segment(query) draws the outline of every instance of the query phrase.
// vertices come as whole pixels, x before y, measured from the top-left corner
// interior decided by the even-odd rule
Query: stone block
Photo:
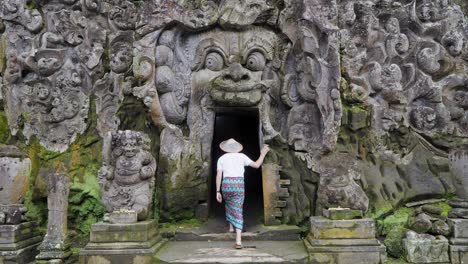
[[[450,245],[450,258],[451,264],[463,264],[468,263],[468,245]]]
[[[37,248],[42,239],[35,230],[36,224],[32,222],[27,222],[16,225],[0,225],[0,263],[28,263],[34,260],[35,256],[39,253]]]
[[[362,218],[363,215],[361,210],[355,210],[347,208],[330,208],[328,209],[324,209],[323,212],[324,217],[325,217],[332,220],[348,220],[353,219]]]
[[[311,230],[307,238],[304,242],[309,253],[311,263],[337,263],[341,264],[362,263],[376,264],[383,263],[386,259],[386,249],[375,237],[375,222],[371,219],[343,220],[332,220],[321,217],[311,217]]]
[[[162,244],[157,228],[156,221],[152,220],[140,222],[132,224],[113,224],[101,222],[93,225],[91,228],[90,241],[80,253],[80,263],[153,263],[153,256],[156,251]]]
[[[355,131],[368,126],[368,112],[365,110],[358,107],[354,107],[348,111],[348,115],[349,121],[348,123],[350,128],[354,131]]]
[[[447,221],[452,231],[452,236],[455,238],[468,238],[468,219],[448,219],[448,221]]]
[[[110,213],[109,214],[109,222],[112,224],[129,224],[136,223],[137,221],[137,215],[136,211],[132,210],[127,210],[129,211],[114,211]]]
[[[375,221],[371,219],[340,220],[331,220],[321,217],[311,217],[310,220],[311,226],[311,230],[309,234],[313,239],[371,239],[375,238]]]
[[[91,229],[90,238],[90,242],[100,243],[109,242],[142,242],[147,241],[154,237],[157,233],[157,229],[155,221],[145,221],[132,224],[113,224],[101,222],[92,225]]]
[[[430,235],[424,234],[418,234],[412,231],[409,231],[406,236],[403,240],[403,246],[405,250],[406,254],[406,258],[408,262],[413,263],[446,263],[450,262],[448,253],[449,245],[448,241],[445,237],[441,236],[434,237]]]

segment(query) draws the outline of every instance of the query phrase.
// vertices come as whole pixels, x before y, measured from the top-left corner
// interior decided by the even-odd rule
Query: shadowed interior
[[[210,193],[210,201],[211,205],[210,216],[217,220],[218,225],[225,227],[222,223],[226,224],[224,212],[224,204],[217,203],[215,197],[216,187],[215,183],[216,177],[216,170],[217,160],[225,153],[218,147],[221,142],[230,138],[233,138],[242,144],[244,148],[242,152],[255,161],[258,157],[260,153],[259,148],[259,123],[258,110],[254,111],[236,112],[227,112],[223,111],[216,114],[215,128],[214,133],[212,149],[212,175]],[[244,205],[244,229],[260,224],[263,219],[263,201],[262,178],[261,169],[256,169],[249,167],[245,167],[245,181],[246,195]]]

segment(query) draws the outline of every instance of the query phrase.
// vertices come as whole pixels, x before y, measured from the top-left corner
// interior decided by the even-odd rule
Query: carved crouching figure
[[[150,149],[150,142],[149,137],[145,134],[140,132],[127,130],[110,133],[110,142],[107,142],[109,146],[106,151],[106,145],[104,148],[104,159],[103,166],[99,173],[100,184],[103,191],[102,199],[103,203],[109,212],[122,209],[133,210],[138,214],[138,220],[147,220],[149,209],[151,205],[154,183],[154,177],[157,165],[155,160],[148,150]]]

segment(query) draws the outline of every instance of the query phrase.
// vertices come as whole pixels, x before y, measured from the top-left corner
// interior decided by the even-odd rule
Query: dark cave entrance
[[[216,192],[216,167],[218,158],[225,153],[218,147],[222,141],[233,138],[242,144],[244,148],[242,152],[254,161],[259,157],[260,151],[259,115],[258,109],[238,110],[229,109],[221,110],[217,109],[216,115],[212,148],[212,175],[210,183],[210,217],[216,221],[221,232],[226,231],[227,224],[224,213],[224,204],[219,204],[216,200],[215,196]],[[244,177],[246,194],[244,204],[244,228],[249,229],[249,227],[256,226],[263,223],[264,212],[263,201],[262,174],[260,169],[256,169],[249,167],[245,167]]]

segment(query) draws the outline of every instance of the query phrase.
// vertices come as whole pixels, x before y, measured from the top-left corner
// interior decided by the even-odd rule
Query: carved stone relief
[[[152,204],[155,180],[156,162],[150,152],[150,140],[148,136],[141,132],[127,130],[123,131],[109,132],[103,148],[103,166],[100,170],[99,175],[99,180],[102,191],[102,201],[108,211],[111,212],[122,209],[133,210],[137,213],[138,220],[144,220],[148,219]]]

